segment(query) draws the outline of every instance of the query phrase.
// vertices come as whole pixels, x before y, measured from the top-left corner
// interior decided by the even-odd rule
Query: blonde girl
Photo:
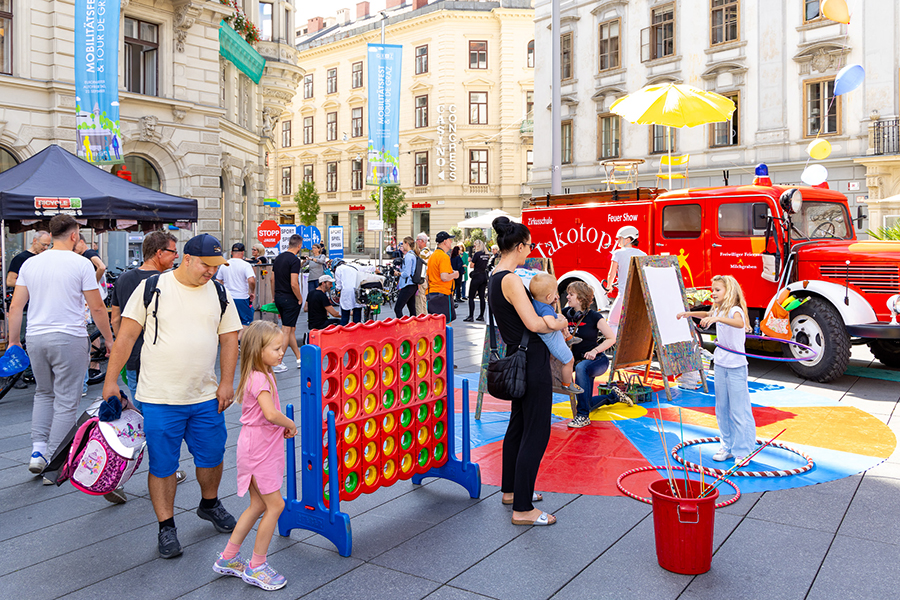
[[[280,412],[280,403],[272,371],[273,366],[280,364],[284,351],[281,346],[281,332],[271,322],[257,321],[249,326],[243,335],[239,385],[236,396],[242,405],[241,428],[237,446],[237,471],[238,495],[242,497],[250,491],[250,505],[240,517],[225,548],[213,566],[215,572],[242,578],[246,582],[268,591],[280,589],[286,585],[286,579],[269,566],[266,560],[267,551],[284,504],[280,491],[285,467],[284,439],[294,437],[298,431],[293,421]],[[239,551],[242,543],[261,516],[250,563],[241,559]]]
[[[711,324],[716,324],[717,347],[714,354],[715,376],[716,417],[720,432],[721,445],[712,460],[723,461],[733,458],[738,466],[753,451],[756,441],[756,431],[748,389],[748,365],[744,355],[746,334],[750,329],[746,304],[742,290],[733,276],[716,276],[712,279],[711,292],[713,307],[709,312],[693,311],[678,313],[677,318],[700,317],[700,327],[706,330]]]

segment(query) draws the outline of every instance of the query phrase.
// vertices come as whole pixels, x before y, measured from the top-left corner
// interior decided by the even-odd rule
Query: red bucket
[[[685,493],[685,479],[675,479],[680,499],[673,496],[667,479],[661,479],[649,484],[652,500],[657,556],[659,565],[665,569],[676,573],[692,575],[704,573],[710,570],[712,556],[715,510],[715,504],[719,494],[716,489],[700,500],[696,497],[701,493],[700,481],[688,480],[688,493]]]

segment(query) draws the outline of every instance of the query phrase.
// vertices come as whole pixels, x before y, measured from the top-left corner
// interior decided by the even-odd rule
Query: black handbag
[[[490,311],[489,316],[490,338],[490,354],[487,369],[487,390],[490,395],[498,399],[514,401],[522,398],[526,390],[526,354],[530,331],[526,328],[517,351],[502,358],[499,356],[493,315]]]

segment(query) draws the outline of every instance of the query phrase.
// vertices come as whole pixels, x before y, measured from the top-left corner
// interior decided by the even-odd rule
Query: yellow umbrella
[[[699,89],[689,85],[669,83],[649,86],[615,101],[609,110],[635,124],[643,124],[682,128],[730,120],[735,108],[734,101],[719,94]],[[667,141],[667,149],[671,154],[671,144]],[[671,163],[668,171],[671,176]]]

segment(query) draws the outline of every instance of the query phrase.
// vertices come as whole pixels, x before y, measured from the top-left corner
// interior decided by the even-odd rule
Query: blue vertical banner
[[[368,81],[369,87],[368,108],[369,112],[368,121],[369,125],[367,179],[367,185],[399,185],[399,114],[401,59],[402,49],[401,45],[368,44]]]
[[[121,146],[118,93],[118,58],[120,7],[120,0],[75,0],[75,72],[76,94],[76,154],[88,162],[96,164],[118,164],[124,162]]]

